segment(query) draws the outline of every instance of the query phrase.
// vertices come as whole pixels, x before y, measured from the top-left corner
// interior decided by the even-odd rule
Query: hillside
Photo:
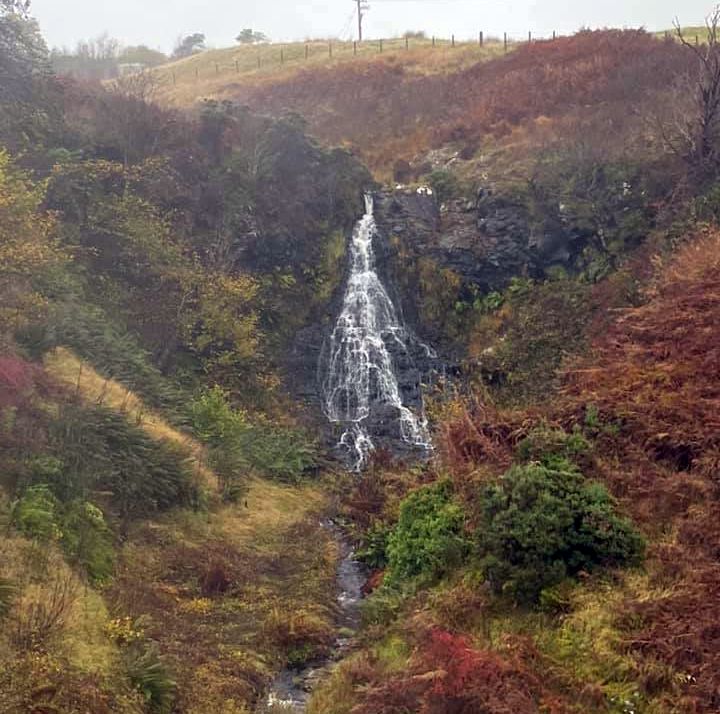
[[[720,222],[720,41],[712,32],[696,47],[635,30],[602,30],[524,44],[451,44],[415,38],[353,48],[351,44],[270,45],[214,51],[100,86],[57,77],[24,3],[0,0],[0,64],[9,79],[0,88],[0,526],[0,711],[10,714],[652,714],[708,714],[720,709],[718,602]]]
[[[180,106],[190,107],[205,96],[229,100],[272,114],[297,113],[307,121],[309,131],[326,144],[351,147],[381,178],[391,178],[394,165],[402,161],[425,164],[430,151],[450,147],[455,155],[495,155],[501,148],[528,142],[535,144],[564,134],[572,123],[589,121],[599,124],[616,114],[632,114],[648,94],[667,87],[682,71],[685,55],[675,42],[667,43],[640,31],[600,33],[582,32],[572,37],[512,45],[507,56],[500,41],[484,45],[428,46],[427,41],[412,40],[411,51],[405,51],[403,41],[395,41],[395,51],[378,52],[371,44],[355,59],[346,45],[345,56],[329,63],[316,44],[308,66],[301,60],[282,66],[276,64],[260,70],[252,67],[253,57],[277,54],[277,47],[204,53],[157,72],[164,82],[159,97]],[[502,173],[504,160],[487,159],[486,169]],[[233,58],[240,57],[241,75],[232,74]],[[172,86],[172,72],[176,75],[177,86]],[[303,52],[303,46],[295,46],[294,53]],[[214,75],[216,61],[222,70]]]

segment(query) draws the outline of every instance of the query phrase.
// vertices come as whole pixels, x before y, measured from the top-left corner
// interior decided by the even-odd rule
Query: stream
[[[332,521],[323,521],[323,527],[332,533],[340,547],[340,559],[336,573],[336,579],[338,591],[337,598],[339,613],[335,623],[338,634],[331,652],[324,660],[314,662],[301,669],[286,668],[278,674],[268,689],[265,700],[259,709],[257,714],[301,714],[305,712],[308,701],[315,686],[329,674],[333,664],[341,659],[352,645],[353,636],[360,624],[360,608],[365,577],[363,566],[356,560],[354,551],[346,539],[341,529]]]

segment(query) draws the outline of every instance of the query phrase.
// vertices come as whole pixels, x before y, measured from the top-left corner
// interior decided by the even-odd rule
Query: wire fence
[[[209,53],[206,62],[203,54],[193,58],[185,64],[162,72],[168,76],[164,78],[173,85],[190,80],[199,80],[214,76],[226,76],[231,73],[242,74],[252,71],[321,61],[346,60],[377,55],[424,50],[466,50],[487,51],[488,56],[498,56],[526,43],[555,41],[562,36],[555,31],[549,35],[534,35],[531,31],[522,36],[505,33],[501,36],[487,34],[481,31],[474,40],[433,37],[412,37],[366,40],[362,42],[333,40],[286,44],[267,44]]]

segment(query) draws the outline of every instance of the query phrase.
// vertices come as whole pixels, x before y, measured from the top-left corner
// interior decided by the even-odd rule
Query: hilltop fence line
[[[190,74],[197,80],[212,74],[219,75],[233,72],[239,74],[250,70],[301,62],[324,57],[328,60],[394,52],[423,48],[428,49],[447,49],[488,46],[498,51],[501,47],[506,54],[512,47],[529,42],[552,41],[562,36],[555,32],[550,36],[535,36],[531,31],[520,39],[505,32],[501,37],[486,34],[480,30],[476,40],[458,40],[454,34],[449,39],[436,37],[426,38],[411,37],[357,41],[311,41],[304,43],[257,45],[253,65],[249,64],[248,57],[231,61],[212,61],[202,65],[196,61]],[[186,79],[188,72],[172,70],[169,77],[175,85],[181,76]]]
[[[321,41],[317,40],[304,43],[264,44],[245,49],[242,57],[223,61],[211,60],[204,64],[199,61],[193,62],[192,68],[170,70],[165,78],[174,85],[181,81],[196,81],[230,73],[240,74],[245,72],[283,65],[296,64],[321,58],[329,60],[400,52],[423,48],[451,50],[457,48],[486,48],[498,55],[508,52],[519,45],[536,42],[551,42],[565,36],[554,31],[550,36],[536,35],[531,31],[520,38],[504,32],[502,36],[486,34],[481,30],[474,40],[458,40],[454,34],[450,38],[424,37],[409,36],[401,38],[366,40],[362,42],[333,40]],[[666,30],[664,39],[669,40],[673,35]],[[695,34],[695,45],[700,44],[701,38]]]

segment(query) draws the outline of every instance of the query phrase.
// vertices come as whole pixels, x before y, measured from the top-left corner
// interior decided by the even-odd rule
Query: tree
[[[0,150],[0,345],[3,340],[3,334],[25,326],[29,322],[43,314],[46,300],[34,284],[64,262],[64,256],[53,239],[54,221],[52,216],[43,212],[41,207],[45,196],[44,187],[33,186],[26,175],[15,168],[6,153]]]
[[[30,0],[0,0],[0,12],[7,13],[11,13],[26,18],[28,14],[30,5]]]
[[[168,58],[164,53],[150,48],[144,45],[125,47],[121,53],[119,59],[120,63],[126,63],[141,64],[147,67],[155,67],[167,62]]]
[[[205,43],[206,39],[204,33],[194,33],[178,40],[172,56],[175,58],[182,58],[191,56],[206,49]]]
[[[58,111],[57,103],[53,102],[49,91],[54,85],[52,78],[47,49],[36,22],[27,16],[28,3],[23,0],[0,0],[0,100],[0,144],[12,150],[21,150],[37,144],[47,131],[51,119]]]
[[[696,181],[703,182],[717,177],[720,172],[720,5],[706,18],[707,41],[701,44],[687,39],[678,19],[674,23],[678,40],[696,59],[696,69],[683,76],[680,91],[685,95],[690,90],[691,102],[679,97],[672,104],[673,118],[662,127],[663,138],[671,150],[685,160],[689,168],[690,178]]]
[[[269,38],[264,33],[252,30],[251,28],[244,28],[236,38],[236,41],[241,44],[255,44],[268,42]]]

